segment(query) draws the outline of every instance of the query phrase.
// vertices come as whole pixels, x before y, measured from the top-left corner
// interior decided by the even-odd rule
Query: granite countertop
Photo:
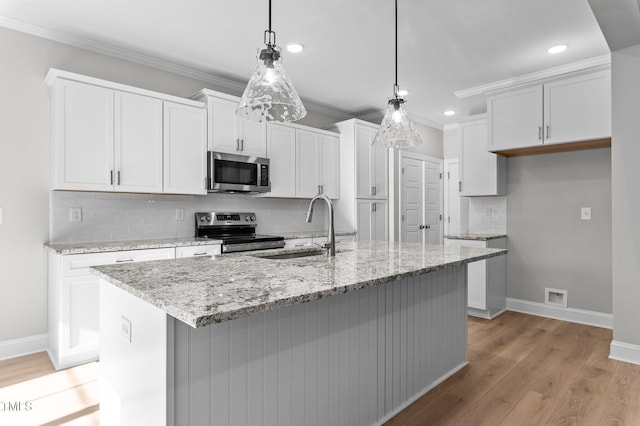
[[[72,254],[82,254],[132,250],[179,247],[218,244],[222,244],[221,240],[210,239],[191,237],[185,237],[183,238],[149,239],[145,240],[116,241],[100,242],[66,243],[46,243],[45,246],[57,254],[67,255]]]
[[[318,231],[298,231],[288,232],[272,233],[270,232],[265,234],[267,235],[280,236],[284,237],[285,240],[290,239],[316,238],[323,237],[327,236],[327,230],[320,230]],[[356,231],[336,231],[335,234],[337,236],[356,235]]]
[[[505,254],[506,250],[471,247],[426,245],[379,241],[375,242],[346,242],[337,245],[338,252],[334,258],[321,255],[286,260],[264,259],[256,256],[302,251],[298,250],[267,250],[249,255],[190,258],[91,267],[91,272],[118,287],[163,310],[170,315],[193,327],[200,327],[258,313],[400,279]]]
[[[448,234],[443,238],[454,239],[471,240],[484,241],[501,238],[505,238],[508,236],[505,234],[487,234],[465,233],[459,234]]]

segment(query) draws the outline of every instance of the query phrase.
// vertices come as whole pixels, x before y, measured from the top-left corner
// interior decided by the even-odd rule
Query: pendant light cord
[[[268,30],[271,34],[272,30],[272,21],[271,16],[272,18],[271,11],[271,0],[269,0],[268,4],[269,9],[268,14]]]
[[[399,86],[398,85],[398,15],[397,8],[398,0],[395,0],[395,87]],[[394,92],[396,91],[394,87]]]
[[[264,43],[269,46],[273,46],[276,45],[276,37],[275,32],[272,31],[272,23],[271,4],[271,0],[269,0],[268,3],[268,30],[265,30],[264,35]]]

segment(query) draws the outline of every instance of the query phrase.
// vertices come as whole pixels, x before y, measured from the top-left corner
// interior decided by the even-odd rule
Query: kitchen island
[[[286,259],[266,258],[272,251],[212,258],[181,259],[96,267],[93,272],[101,278],[100,292],[101,364],[101,419],[104,424],[200,425],[213,424],[251,425],[344,424],[376,424],[389,418],[427,391],[466,365],[466,263],[506,254],[505,250],[379,242],[339,243],[336,257],[314,256]]]

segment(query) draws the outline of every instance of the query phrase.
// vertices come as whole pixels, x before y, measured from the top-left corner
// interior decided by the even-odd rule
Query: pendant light
[[[422,143],[421,138],[404,106],[406,102],[403,97],[399,95],[398,76],[398,47],[397,0],[395,0],[395,83],[393,87],[393,98],[389,99],[387,109],[377,133],[372,144],[377,145],[382,145],[388,148],[398,149],[418,145]]]
[[[274,121],[287,122],[299,120],[306,115],[306,111],[293,85],[289,79],[282,65],[280,47],[276,45],[276,34],[271,28],[271,0],[269,0],[269,28],[264,33],[264,47],[258,50],[257,65],[245,89],[235,114],[242,118],[260,122],[265,121]]]

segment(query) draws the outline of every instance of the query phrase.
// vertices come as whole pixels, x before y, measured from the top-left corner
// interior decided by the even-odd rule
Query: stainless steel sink
[[[327,256],[327,251],[323,249],[323,250],[302,251],[298,252],[291,252],[279,254],[263,255],[258,254],[252,255],[255,257],[266,259],[282,260],[289,259],[293,259],[306,257],[317,256]],[[349,250],[337,250],[338,253]]]
[[[312,251],[308,251],[288,253],[268,255],[255,255],[253,256],[265,259],[277,259],[275,260],[292,259],[306,257],[322,255],[326,256],[326,250],[316,250]]]

